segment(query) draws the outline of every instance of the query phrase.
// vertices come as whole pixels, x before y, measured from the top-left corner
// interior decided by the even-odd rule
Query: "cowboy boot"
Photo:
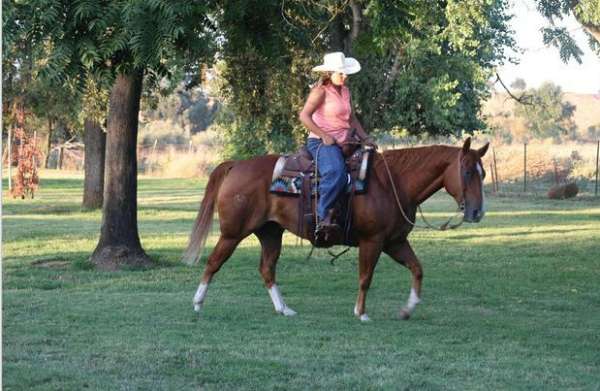
[[[328,247],[340,242],[343,238],[341,226],[334,222],[334,217],[337,211],[333,208],[328,210],[326,217],[317,225],[315,232],[315,242],[318,247]]]

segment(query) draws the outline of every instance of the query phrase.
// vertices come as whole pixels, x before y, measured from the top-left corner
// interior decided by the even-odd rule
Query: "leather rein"
[[[459,222],[454,224],[450,224],[455,217],[464,210],[464,194],[463,197],[463,203],[458,205],[457,212],[444,223],[438,227],[431,224],[425,217],[420,205],[417,206],[422,219],[426,225],[419,225],[416,221],[411,221],[405,212],[401,204],[389,166],[385,158],[385,154],[382,152],[381,154],[391,185],[394,196],[398,207],[404,219],[415,228],[431,229],[439,231],[445,231],[451,229],[455,229],[461,226],[464,221],[464,212]]]

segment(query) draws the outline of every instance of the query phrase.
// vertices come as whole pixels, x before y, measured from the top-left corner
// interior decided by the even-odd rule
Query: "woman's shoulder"
[[[325,95],[326,91],[326,89],[324,85],[317,85],[313,87],[312,87],[310,92],[310,96],[317,97],[321,97]]]
[[[311,87],[311,94],[312,92],[319,93],[324,93],[326,89],[326,85],[321,84],[317,84]]]

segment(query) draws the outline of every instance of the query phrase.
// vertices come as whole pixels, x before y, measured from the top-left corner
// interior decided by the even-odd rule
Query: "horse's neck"
[[[459,150],[451,147],[437,146],[414,148],[402,150],[391,151],[390,156],[395,162],[389,166],[393,172],[395,182],[401,184],[400,187],[404,189],[405,194],[409,201],[416,206],[425,201],[444,186],[444,178],[447,168],[456,160]]]

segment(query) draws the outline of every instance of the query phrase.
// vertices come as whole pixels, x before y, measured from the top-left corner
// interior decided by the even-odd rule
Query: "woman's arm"
[[[305,127],[322,139],[324,144],[329,145],[333,145],[336,141],[324,132],[316,125],[312,119],[312,115],[324,101],[325,97],[325,91],[319,87],[314,87],[311,91],[303,108],[299,115],[299,119]]]
[[[377,149],[377,145],[369,135],[365,131],[360,122],[356,116],[353,107],[351,113],[350,124],[351,128],[356,129],[356,133],[360,140],[365,142],[365,144],[369,145]]]
[[[351,115],[350,124],[351,128],[356,129],[356,133],[361,140],[369,138],[368,134],[365,132],[360,122],[356,116],[355,115],[354,111],[353,109]]]

